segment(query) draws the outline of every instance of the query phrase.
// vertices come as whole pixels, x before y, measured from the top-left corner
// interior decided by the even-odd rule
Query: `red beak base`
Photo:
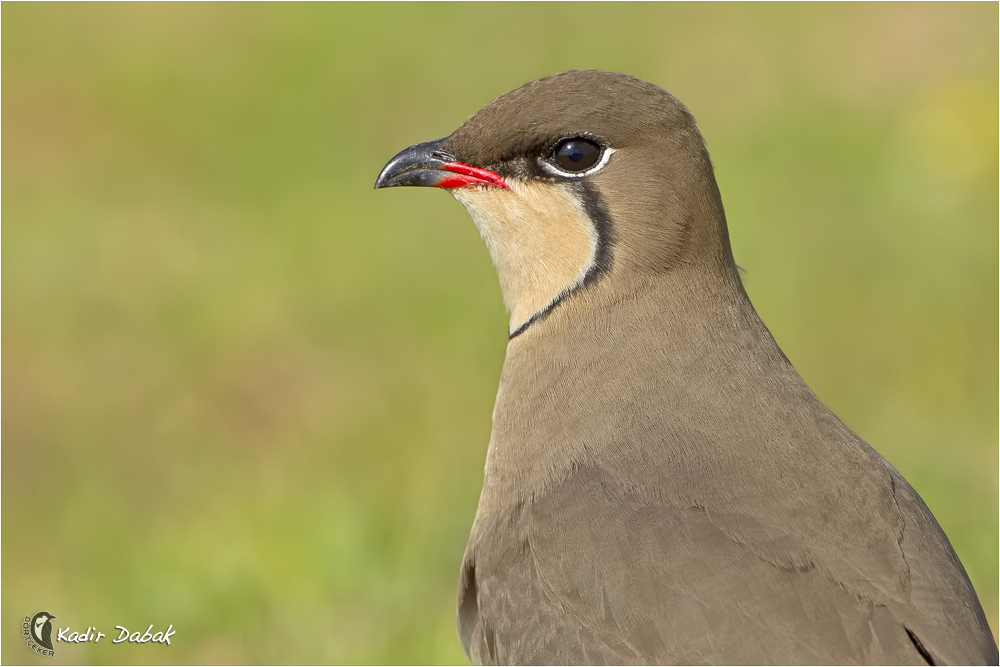
[[[449,172],[455,175],[446,176],[434,186],[447,189],[458,188],[473,185],[489,185],[509,189],[509,187],[501,176],[492,171],[468,165],[461,162],[449,162],[439,165],[441,170]]]

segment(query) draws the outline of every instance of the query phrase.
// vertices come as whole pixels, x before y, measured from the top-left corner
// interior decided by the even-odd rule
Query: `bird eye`
[[[573,173],[583,172],[597,164],[602,156],[602,147],[596,143],[588,139],[578,137],[563,140],[554,148],[552,156],[555,163],[563,170]]]

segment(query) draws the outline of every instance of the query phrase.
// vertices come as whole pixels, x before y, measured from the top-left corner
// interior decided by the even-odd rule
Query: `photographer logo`
[[[39,612],[32,616],[25,616],[22,625],[22,634],[29,648],[42,656],[54,657],[54,643],[65,642],[72,644],[97,643],[107,635],[94,626],[89,626],[84,630],[74,631],[71,626],[56,628],[57,632],[53,634],[52,622],[56,617],[47,612]],[[165,630],[160,629],[154,632],[154,624],[149,624],[144,632],[140,630],[132,632],[125,626],[116,625],[117,637],[112,634],[110,640],[113,645],[128,643],[170,645],[172,636],[177,632],[170,623]]]
[[[55,617],[47,612],[41,611],[31,617],[25,616],[22,626],[22,633],[28,646],[39,655],[50,657],[54,657],[54,650],[52,642],[52,621]]]

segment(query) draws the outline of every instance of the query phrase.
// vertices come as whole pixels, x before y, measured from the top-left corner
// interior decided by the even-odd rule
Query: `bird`
[[[41,646],[46,649],[52,650],[51,634],[52,626],[51,622],[55,617],[47,612],[37,612],[32,619],[31,628],[32,638]]]
[[[447,189],[469,212],[490,253],[509,318],[509,338],[494,410],[480,499],[461,567],[457,605],[457,630],[465,652],[476,664],[998,664],[998,651],[976,592],[947,537],[919,495],[894,467],[836,417],[805,384],[751,304],[733,256],[723,204],[705,142],[689,109],[658,85],[622,73],[577,69],[534,80],[491,101],[446,138],[410,146],[388,161],[374,187],[420,186]]]

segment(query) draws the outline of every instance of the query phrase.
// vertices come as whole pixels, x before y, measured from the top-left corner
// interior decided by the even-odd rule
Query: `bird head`
[[[379,176],[374,187],[418,186],[446,188],[468,209],[484,240],[497,270],[513,336],[587,285],[662,275],[684,265],[735,276],[721,201],[706,147],[689,111],[665,89],[630,76],[604,71],[570,71],[539,79],[505,94],[485,106],[448,137],[406,148],[390,161]]]

